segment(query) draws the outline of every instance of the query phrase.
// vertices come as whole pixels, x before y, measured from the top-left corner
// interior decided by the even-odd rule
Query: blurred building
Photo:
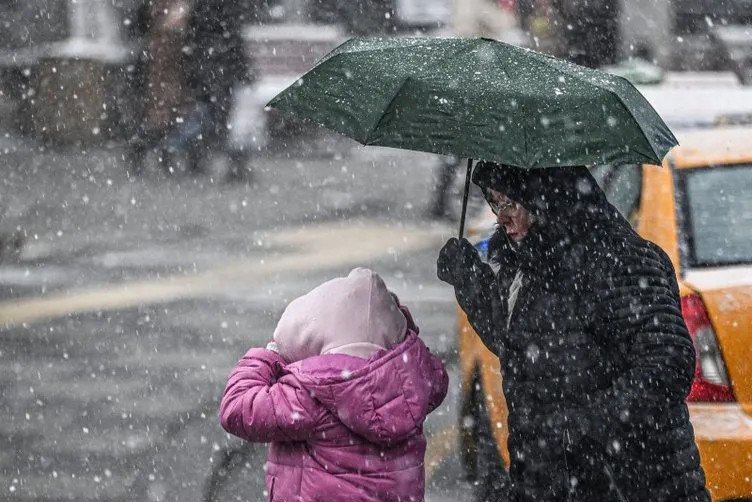
[[[503,31],[516,24],[527,32],[527,46],[597,67],[636,56],[673,70],[734,70],[744,81],[752,81],[752,0],[240,0],[247,14],[245,36],[248,57],[258,62],[255,68],[259,82],[255,102],[259,103],[341,41],[352,35],[400,35],[448,33],[504,38]],[[21,130],[54,142],[95,141],[122,136],[121,125],[134,121],[137,116],[132,72],[141,50],[146,29],[139,13],[149,0],[1,0],[0,5],[0,83],[3,99],[14,101],[16,121]]]
[[[0,87],[3,99],[14,103],[14,119],[18,129],[52,143],[92,142],[127,136],[124,126],[138,120],[138,88],[136,70],[147,30],[143,13],[153,0],[2,0],[0,4]],[[344,37],[357,34],[389,34],[411,30],[430,30],[447,22],[450,0],[240,0],[247,24],[262,26],[255,32],[246,31],[249,58],[260,59],[260,76],[283,76],[301,70],[301,63],[307,67]]]
[[[0,81],[4,95],[15,103],[17,126],[22,130],[50,140],[63,142],[96,140],[110,133],[115,133],[116,125],[128,114],[127,71],[138,50],[139,30],[136,13],[141,0],[13,0],[0,3]]]
[[[144,15],[154,0],[0,0],[0,84],[4,98],[13,102],[16,126],[23,132],[53,143],[96,142],[106,138],[119,138],[128,133],[122,127],[138,119],[137,100],[141,98],[134,82],[139,55],[144,48],[148,19]],[[249,21],[270,10],[267,2],[241,0],[246,3]]]

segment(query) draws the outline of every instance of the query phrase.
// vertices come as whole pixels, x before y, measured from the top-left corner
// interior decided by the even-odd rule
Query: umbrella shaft
[[[473,159],[472,158],[468,158],[465,183],[463,195],[463,199],[460,219],[459,234],[459,238],[462,239],[464,231],[465,219],[470,186],[471,175]]]

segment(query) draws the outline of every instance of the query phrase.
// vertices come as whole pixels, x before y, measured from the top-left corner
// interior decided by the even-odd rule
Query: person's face
[[[527,235],[533,220],[532,216],[529,211],[502,193],[494,190],[487,190],[487,200],[492,210],[496,216],[498,224],[504,227],[507,234],[513,241],[518,242],[522,241]]]

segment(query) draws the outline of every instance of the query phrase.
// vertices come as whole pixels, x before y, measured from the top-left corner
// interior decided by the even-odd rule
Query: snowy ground
[[[412,309],[430,346],[443,355],[452,372],[452,396],[429,418],[428,501],[455,500],[468,492],[461,478],[451,434],[455,422],[456,378],[453,299],[450,290],[435,279],[435,256],[443,241],[456,231],[453,225],[424,220],[434,173],[432,156],[384,149],[368,149],[329,139],[326,147],[289,149],[289,154],[259,154],[252,160],[256,175],[249,184],[225,184],[220,161],[207,176],[195,178],[180,172],[169,178],[152,167],[141,178],[128,179],[119,147],[79,151],[44,150],[12,136],[0,137],[0,161],[4,170],[2,194],[5,227],[18,226],[30,236],[19,261],[0,263],[0,390],[0,500],[29,501],[87,500],[118,501],[265,500],[261,483],[264,448],[244,445],[221,431],[216,416],[217,403],[230,368],[248,347],[265,343],[285,302],[323,280],[359,264],[376,268]]]

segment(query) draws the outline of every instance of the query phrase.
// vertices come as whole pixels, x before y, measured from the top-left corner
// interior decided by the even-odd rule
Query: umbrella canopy
[[[482,38],[354,38],[339,46],[297,81],[274,98],[268,106],[292,113],[345,135],[365,145],[377,145],[487,160],[527,168],[594,165],[606,163],[660,163],[665,155],[677,142],[670,130],[640,93],[625,79],[494,40]]]

